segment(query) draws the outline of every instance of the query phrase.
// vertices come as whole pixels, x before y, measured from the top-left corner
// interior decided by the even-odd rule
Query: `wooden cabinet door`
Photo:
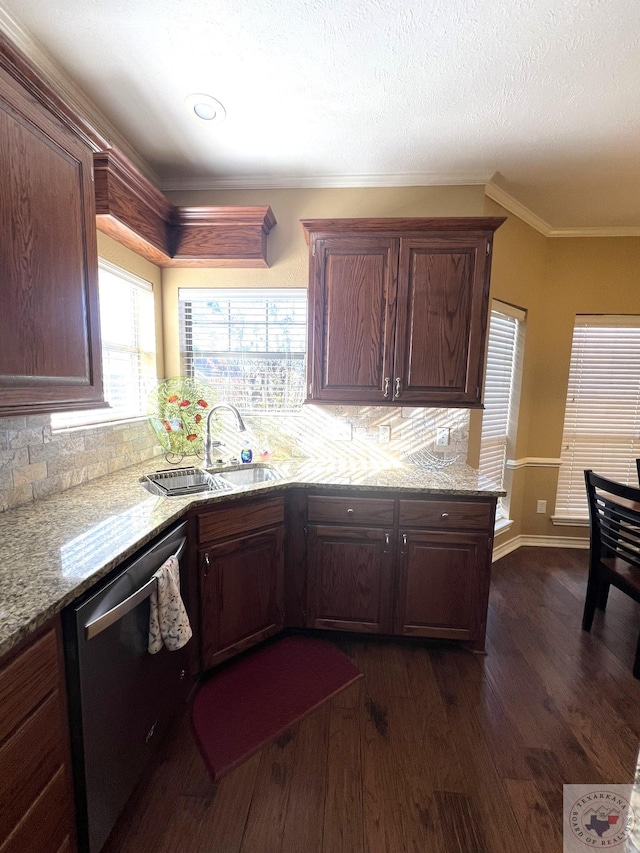
[[[283,626],[284,526],[280,526],[214,544],[200,550],[202,610],[201,625],[204,669],[209,668],[250,647],[281,630]]]
[[[399,571],[395,613],[395,633],[407,636],[433,637],[472,641],[475,649],[481,649],[484,639],[489,571],[489,538],[486,534],[462,532],[416,531],[400,532]]]
[[[0,415],[12,415],[94,407],[102,402],[102,374],[98,306],[97,249],[91,149],[23,90],[6,72],[0,70],[0,149],[2,153],[2,179],[0,183],[0,293],[2,301],[0,316],[1,357],[0,362]]]
[[[391,562],[392,558],[391,531],[375,528],[355,528],[311,525],[309,529],[308,539],[307,614],[306,623],[308,627],[371,633],[389,633],[391,629]]]
[[[458,235],[439,235],[402,239],[400,243],[394,394],[399,391],[398,401],[448,406],[480,406],[481,399],[489,283],[487,250],[490,242],[486,236],[462,233]]]
[[[399,241],[385,236],[358,236],[330,237],[316,240],[312,251],[309,299],[308,372],[308,400],[342,403],[381,403],[391,398],[395,325],[395,299]]]

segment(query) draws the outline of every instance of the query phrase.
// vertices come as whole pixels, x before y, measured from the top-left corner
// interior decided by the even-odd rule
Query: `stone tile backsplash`
[[[0,419],[0,511],[51,495],[141,461],[152,458],[161,452],[154,434],[146,420],[81,428],[73,430],[52,432],[49,415],[39,415]]]
[[[348,458],[354,461],[383,467],[399,460],[408,460],[432,468],[467,459],[469,412],[464,409],[448,409],[360,406],[324,406],[304,405],[296,415],[246,416],[249,433],[239,434],[231,420],[221,414],[214,423],[214,437],[224,442],[219,455],[225,459],[239,455],[245,434],[252,447],[256,461],[263,448],[268,447],[273,461],[299,457]],[[48,415],[0,419],[0,511],[51,495],[133,464],[153,459],[163,453],[148,422],[143,420],[53,432]],[[439,428],[448,429],[449,445],[437,446],[436,440]],[[156,460],[149,469],[161,467]]]

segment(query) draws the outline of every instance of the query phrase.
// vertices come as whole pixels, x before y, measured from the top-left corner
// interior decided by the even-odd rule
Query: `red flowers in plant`
[[[170,423],[168,421],[164,420],[163,423],[164,428],[168,431],[171,431],[172,428]]]
[[[179,403],[179,407],[188,407],[190,404],[191,406],[191,401],[187,400],[183,400]]]
[[[198,405],[204,408],[208,408],[208,402],[203,399],[199,399],[197,402]]]
[[[177,394],[176,396],[175,394],[168,398],[167,402],[170,403],[176,402],[179,398]]]
[[[197,438],[197,434],[193,433],[194,434],[188,434],[185,438],[189,441],[193,441]]]
[[[202,415],[198,413],[199,414],[196,414],[194,419],[196,424],[201,422],[200,421],[202,420]]]

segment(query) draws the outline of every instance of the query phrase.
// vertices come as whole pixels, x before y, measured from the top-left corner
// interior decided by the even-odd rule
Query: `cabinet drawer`
[[[0,741],[4,740],[7,736],[42,700],[46,695],[57,687],[59,679],[58,660],[56,638],[54,630],[50,630],[6,665],[0,668],[0,706],[2,710],[0,717]]]
[[[284,522],[284,500],[281,496],[256,502],[248,503],[238,503],[232,507],[222,508],[198,515],[198,539],[199,543],[226,538],[242,533],[268,526],[274,526]]]
[[[387,499],[348,497],[308,496],[308,522],[347,522],[351,524],[381,524],[392,525],[394,517],[394,500]]]
[[[29,716],[0,748],[0,800],[3,804],[0,814],[0,838],[7,838],[39,796],[42,790],[64,761],[62,721],[59,696],[56,690],[34,713]]]
[[[428,527],[443,529],[452,528],[478,530],[490,530],[493,524],[494,508],[493,503],[485,502],[459,501],[452,501],[400,500],[399,517],[399,526]]]

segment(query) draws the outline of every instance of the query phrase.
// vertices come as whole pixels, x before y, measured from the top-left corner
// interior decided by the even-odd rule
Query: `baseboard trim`
[[[589,539],[581,537],[576,537],[530,536],[520,535],[509,540],[494,547],[492,558],[492,563],[521,547],[527,546],[538,547],[555,547],[562,548],[589,549]]]

